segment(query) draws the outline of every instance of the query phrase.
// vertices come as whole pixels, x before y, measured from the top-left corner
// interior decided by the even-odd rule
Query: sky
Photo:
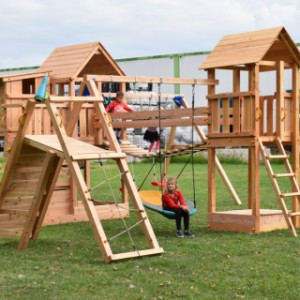
[[[294,41],[300,44],[300,0],[139,0],[4,0],[0,0],[0,69],[36,66],[41,65],[55,48],[64,46],[97,41],[101,42],[114,59],[181,53],[208,51],[212,50],[221,38],[225,35],[276,27],[284,26]]]

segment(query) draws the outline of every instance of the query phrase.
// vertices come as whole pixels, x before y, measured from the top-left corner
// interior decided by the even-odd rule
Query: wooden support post
[[[283,139],[284,135],[284,124],[285,118],[283,118],[284,114],[285,114],[284,99],[284,92],[285,94],[284,85],[284,62],[280,60],[277,64],[276,75],[276,135],[281,139]]]
[[[78,130],[77,125],[79,116],[82,109],[83,102],[79,101],[81,102],[77,102],[73,103],[71,101],[69,104],[69,109],[68,122],[66,125],[66,134],[69,136],[77,137],[78,134],[77,131]],[[70,192],[71,192],[73,203],[73,207],[77,206],[78,204],[78,193],[76,185],[73,179],[72,178]],[[83,95],[83,92],[86,86],[82,81],[78,93],[79,96]],[[69,94],[71,91],[73,98],[75,95],[75,87],[73,84],[69,84]],[[88,176],[86,172],[85,171],[85,175],[88,180],[90,179],[86,176]]]
[[[236,132],[240,132],[241,130],[240,125],[241,127],[241,121],[240,117],[241,113],[240,102],[240,97],[237,97],[233,99],[233,118],[232,123],[233,131]],[[240,91],[240,70],[236,69],[234,70],[233,71],[233,92],[235,93],[239,93]]]
[[[208,148],[208,212],[211,213],[216,212],[217,208],[216,205],[216,152],[215,148]],[[215,69],[211,69],[207,71],[208,73],[208,80],[215,80]],[[208,110],[211,115],[210,114],[210,118],[213,112],[213,107],[214,103],[219,101],[214,101],[210,100],[209,102],[208,100]],[[211,123],[208,126],[208,133],[212,133],[218,131],[216,127]],[[215,87],[213,86],[208,86],[208,94],[210,95],[214,95],[215,93]],[[217,113],[216,116],[218,115]]]
[[[215,148],[208,148],[208,213],[212,213],[216,212],[217,208],[216,203],[216,162],[215,157],[216,159],[216,152]]]
[[[255,226],[253,229],[254,232],[260,232],[260,195],[259,160],[259,150],[258,139],[256,139],[255,144],[248,149],[248,207],[252,210],[252,214],[255,218]],[[259,95],[259,65],[255,64],[251,69],[249,75],[249,90],[254,92],[254,102],[252,105],[254,111],[258,111],[259,107],[260,100]],[[256,119],[254,124],[254,131],[256,136],[259,136],[259,120]],[[251,117],[255,117],[254,113]],[[253,101],[249,99],[248,101]],[[254,122],[252,119],[251,122]]]
[[[260,197],[259,174],[259,166],[260,168],[259,159],[259,150],[258,143],[256,143],[255,147],[250,147],[249,150],[248,177],[249,175],[248,188],[248,207],[252,210],[252,214],[255,218],[255,228],[253,228],[253,232],[257,232],[256,233],[260,232]]]
[[[121,128],[120,137],[123,141],[127,141],[127,139],[126,128]],[[125,95],[126,91],[126,83],[120,83],[120,91],[124,93]]]
[[[104,141],[104,136],[102,127],[98,127],[96,128],[95,129],[94,140],[94,144],[97,145],[103,145]],[[101,94],[102,96],[102,83],[97,81],[96,86],[100,96]],[[95,121],[97,121],[96,118],[98,118],[96,108],[94,110],[94,115]],[[94,105],[96,105],[95,103]]]
[[[295,174],[296,179],[299,185],[299,177],[300,179],[299,172],[299,66],[295,63],[292,68],[292,125],[292,167]],[[299,203],[297,200],[297,197],[294,197],[292,201],[292,209],[294,212],[300,210]],[[293,223],[295,227],[300,227],[300,216],[296,216],[298,217],[293,217]]]

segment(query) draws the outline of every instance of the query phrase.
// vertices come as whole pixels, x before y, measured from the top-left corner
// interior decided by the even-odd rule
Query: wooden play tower
[[[258,233],[275,229],[289,228],[293,235],[297,236],[295,228],[299,226],[299,201],[300,193],[298,185],[299,179],[299,77],[300,55],[299,51],[284,27],[232,35],[224,36],[200,67],[208,72],[208,79],[218,79],[218,72],[230,72],[232,77],[232,90],[226,93],[218,94],[215,86],[208,86],[208,107],[209,115],[208,138],[207,144],[208,148],[208,225],[211,230],[226,230]],[[216,197],[216,148],[231,147],[243,147],[248,149],[248,209],[225,211],[218,211]],[[282,210],[272,210],[261,207],[261,197],[268,197],[260,194],[260,161],[262,157],[263,159]],[[260,82],[264,72],[271,72],[275,88],[274,93],[267,95],[260,94]],[[281,174],[276,174],[273,170],[271,161],[282,158],[286,171]],[[278,182],[282,178],[289,178],[291,182],[291,192],[281,192]],[[269,155],[266,150],[266,146],[272,146],[278,149],[278,155]],[[292,150],[291,154],[292,164],[290,165],[284,146],[291,146]],[[288,91],[285,86],[285,76],[291,76],[292,86]],[[247,78],[248,84],[247,88],[241,86],[242,78]]]

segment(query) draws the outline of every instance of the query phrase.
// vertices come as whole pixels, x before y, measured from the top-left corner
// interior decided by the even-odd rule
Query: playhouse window
[[[35,82],[34,78],[28,78],[30,79],[26,79],[22,80],[22,93],[25,94],[33,94],[35,91]]]

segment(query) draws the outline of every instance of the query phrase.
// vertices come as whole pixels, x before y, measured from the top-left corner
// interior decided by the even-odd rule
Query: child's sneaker
[[[185,230],[184,232],[184,236],[192,238],[194,237],[194,234],[191,233],[190,230]]]
[[[179,230],[176,232],[176,236],[179,238],[183,238],[184,236],[184,235],[181,230]]]

